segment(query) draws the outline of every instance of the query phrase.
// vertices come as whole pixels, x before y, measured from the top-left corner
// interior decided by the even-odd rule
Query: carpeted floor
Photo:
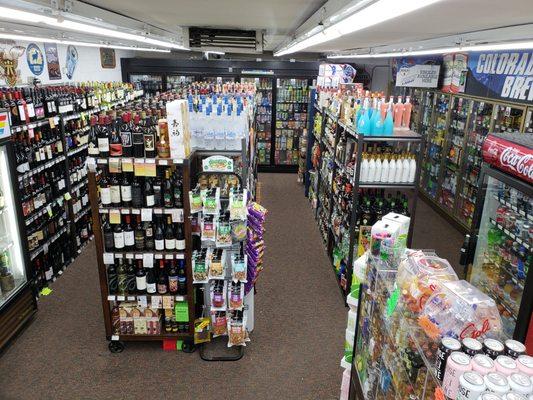
[[[52,287],[54,293],[40,300],[37,317],[0,357],[0,400],[65,399],[87,399],[132,400],[149,398],[186,400],[237,399],[293,399],[326,400],[338,398],[342,371],[339,364],[343,348],[345,324],[347,310],[344,306],[320,238],[311,209],[293,175],[279,174],[262,174],[261,179],[263,187],[263,204],[269,211],[266,236],[265,270],[257,286],[255,329],[242,361],[229,363],[208,363],[201,360],[198,353],[190,354],[162,352],[159,342],[127,343],[123,354],[111,354],[108,350],[103,327],[94,245],[89,246],[83,254]],[[444,257],[457,257],[463,237],[420,201],[413,244],[417,247],[434,248]]]

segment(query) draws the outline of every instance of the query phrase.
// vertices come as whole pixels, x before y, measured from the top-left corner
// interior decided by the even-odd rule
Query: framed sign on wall
[[[102,68],[114,69],[116,66],[115,50],[110,48],[100,48],[100,52],[101,64]]]

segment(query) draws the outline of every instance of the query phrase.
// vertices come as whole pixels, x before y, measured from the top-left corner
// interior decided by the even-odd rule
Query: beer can
[[[462,351],[471,357],[475,356],[477,354],[481,353],[482,349],[482,345],[481,342],[476,339],[472,338],[464,338],[462,342]]]
[[[510,387],[506,377],[502,374],[498,372],[493,372],[484,376],[484,380],[487,388],[487,391],[501,395],[508,393],[510,391]]]
[[[501,373],[506,376],[508,376],[519,371],[518,368],[516,361],[512,358],[508,356],[504,355],[503,355],[496,357],[495,363],[496,371]]]
[[[502,400],[502,397],[494,393],[488,392],[484,392],[486,393],[481,394],[478,400]]]
[[[447,360],[442,386],[445,395],[450,398],[455,399],[457,395],[459,387],[459,378],[463,373],[471,370],[471,359],[466,353],[455,351],[450,354]]]
[[[512,392],[505,394],[502,399],[503,400],[528,400],[526,397],[520,394]]]
[[[533,385],[530,379],[527,375],[520,373],[512,373],[508,378],[509,384],[512,392],[518,393],[524,395],[528,395],[533,393]]]
[[[443,381],[446,365],[447,360],[450,355],[453,351],[459,351],[461,348],[461,343],[457,339],[449,337],[444,337],[441,342],[438,349],[436,357],[435,372],[437,379],[441,382]]]
[[[484,354],[478,354],[473,357],[472,362],[472,370],[478,372],[483,375],[485,375],[491,372],[496,372],[494,361],[488,356]]]
[[[524,344],[518,341],[510,339],[509,339],[505,341],[505,354],[513,358],[516,358],[526,352],[526,348]]]
[[[505,349],[503,344],[499,341],[495,339],[494,339],[489,338],[484,340],[483,345],[483,352],[491,358],[494,359],[500,355],[503,355]]]
[[[478,372],[468,371],[463,373],[460,377],[459,382],[459,388],[456,400],[473,400],[478,399],[481,394],[486,391],[486,386],[483,378]]]
[[[520,355],[516,360],[519,371],[529,376],[533,376],[533,357],[532,357],[528,355]]]

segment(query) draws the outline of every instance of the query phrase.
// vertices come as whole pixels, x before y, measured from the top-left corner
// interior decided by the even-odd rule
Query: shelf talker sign
[[[10,132],[9,117],[8,112],[5,110],[0,110],[0,139],[2,139],[10,136]]]
[[[202,166],[203,172],[233,172],[234,168],[233,161],[232,159],[224,156],[215,155],[202,160]]]
[[[187,100],[181,99],[183,100],[176,100],[166,103],[166,108],[168,128],[170,152],[173,159],[183,159],[188,157],[190,150],[190,138],[189,123],[188,104]]]
[[[403,87],[419,87],[432,88],[437,87],[438,83],[440,69],[440,65],[412,64],[414,65],[402,65],[398,70],[396,77],[396,86]]]

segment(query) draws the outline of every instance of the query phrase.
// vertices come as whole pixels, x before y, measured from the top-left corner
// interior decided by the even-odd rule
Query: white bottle
[[[380,182],[381,178],[382,164],[382,162],[379,156],[377,157],[376,158],[376,168],[374,178],[372,182]]]
[[[384,157],[383,161],[382,162],[381,174],[380,178],[380,182],[385,183],[388,181],[389,167],[389,162],[387,157]]]
[[[416,161],[414,156],[411,156],[411,158],[409,162],[409,169],[408,182],[410,183],[414,183],[416,172]]]
[[[361,164],[360,178],[360,182],[368,182],[369,168],[369,162],[366,156],[367,155],[363,153],[363,160]]]
[[[395,156],[393,156],[389,163],[389,171],[387,181],[387,183],[394,183],[395,176],[397,168],[397,164]]]
[[[400,155],[400,156],[397,161],[396,166],[396,172],[394,178],[393,183],[400,183],[402,178],[403,172],[403,155]]]
[[[407,156],[402,160],[403,166],[402,177],[401,182],[403,183],[407,183],[409,178],[409,173],[410,165],[408,156]]]
[[[374,180],[376,169],[376,162],[374,158],[371,158],[369,162],[368,171],[367,182],[373,182]]]

